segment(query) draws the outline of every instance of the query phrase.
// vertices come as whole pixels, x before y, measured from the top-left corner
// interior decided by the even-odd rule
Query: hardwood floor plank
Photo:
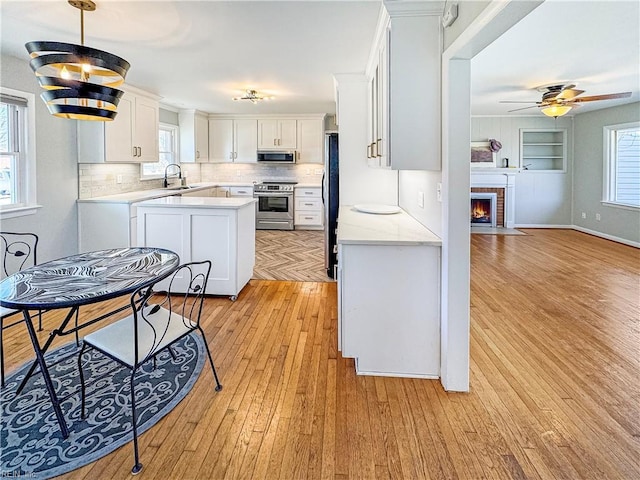
[[[189,395],[163,419],[140,437],[141,457],[145,467],[140,477],[149,480],[208,479],[351,479],[355,478],[552,479],[604,478],[626,480],[640,478],[640,385],[638,381],[640,333],[640,250],[573,231],[559,230],[527,230],[528,236],[472,235],[470,393],[445,393],[439,381],[356,376],[353,359],[343,358],[337,350],[336,283],[251,280],[234,303],[225,297],[206,298],[202,322],[224,389],[214,393],[212,373],[207,363]],[[107,456],[59,478],[79,480],[130,479],[133,446],[129,443]],[[7,372],[33,357],[23,324],[4,331]],[[51,311],[44,319],[45,330],[37,335],[43,343],[64,313]],[[127,299],[83,308],[81,318],[88,318]],[[72,340],[68,337],[56,340],[54,348]]]

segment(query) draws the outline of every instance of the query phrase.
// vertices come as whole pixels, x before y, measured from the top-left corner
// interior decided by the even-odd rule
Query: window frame
[[[19,157],[17,170],[19,178],[16,184],[18,191],[18,202],[7,205],[0,205],[0,219],[6,219],[35,214],[42,205],[37,204],[36,163],[36,109],[35,105],[36,99],[35,94],[0,86],[0,94],[27,99],[27,107],[19,107],[24,113],[23,118],[19,118],[18,124],[20,137],[19,144],[23,151]]]
[[[616,188],[616,169],[617,165],[616,144],[614,137],[619,130],[640,129],[640,121],[635,121],[619,124],[603,126],[603,179],[602,204],[622,209],[633,210],[635,211],[640,210],[640,205],[634,205],[620,202],[615,200]]]
[[[171,130],[173,137],[173,147],[174,157],[171,163],[180,163],[179,138],[179,125],[172,124],[168,123],[159,123],[158,130],[160,133],[160,130]],[[144,169],[145,165],[149,165],[161,162],[157,162],[151,163],[147,162],[140,164],[140,180],[151,180],[164,179],[164,173],[160,174],[145,174]],[[164,152],[159,151],[159,155]],[[159,135],[158,138],[159,141]]]

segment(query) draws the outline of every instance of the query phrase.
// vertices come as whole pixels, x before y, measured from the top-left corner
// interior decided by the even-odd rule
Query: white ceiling
[[[98,0],[98,10],[85,14],[85,44],[119,55],[132,63],[126,82],[161,95],[164,103],[183,108],[196,108],[209,112],[234,113],[314,113],[335,111],[333,74],[364,72],[380,9],[380,0],[339,1],[130,1]],[[571,81],[586,92],[583,96],[629,91],[633,92],[632,99],[585,103],[576,113],[640,100],[640,1],[548,0],[472,60],[472,113],[476,115],[502,115],[519,105],[499,104],[500,100],[538,101],[541,96],[533,87],[556,82]],[[28,59],[24,43],[35,39],[79,43],[79,12],[63,0],[47,1],[1,0],[0,11],[2,52]],[[277,97],[275,101],[254,105],[247,101],[235,102],[230,99],[250,87]],[[517,113],[540,115],[536,108]]]
[[[505,115],[510,110],[527,106],[527,104],[500,104],[500,100],[515,101],[541,101],[542,94],[534,89],[538,86],[570,82],[585,91],[584,96],[632,91],[632,98],[584,103],[569,114],[577,114],[640,100],[640,5],[638,1],[548,0],[472,59],[472,115]],[[541,115],[537,108],[512,113],[518,115]]]

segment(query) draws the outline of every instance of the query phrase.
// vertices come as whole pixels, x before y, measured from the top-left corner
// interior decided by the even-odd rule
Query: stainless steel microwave
[[[279,151],[257,150],[257,161],[263,163],[279,163],[284,164],[288,163],[291,164],[295,163],[296,157],[296,151]]]

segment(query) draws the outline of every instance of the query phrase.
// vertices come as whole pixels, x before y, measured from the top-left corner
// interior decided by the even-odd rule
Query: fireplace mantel
[[[472,169],[470,177],[470,186],[478,188],[505,188],[505,213],[504,222],[506,228],[514,228],[515,222],[515,182],[516,176],[519,172],[519,169],[496,168]]]

